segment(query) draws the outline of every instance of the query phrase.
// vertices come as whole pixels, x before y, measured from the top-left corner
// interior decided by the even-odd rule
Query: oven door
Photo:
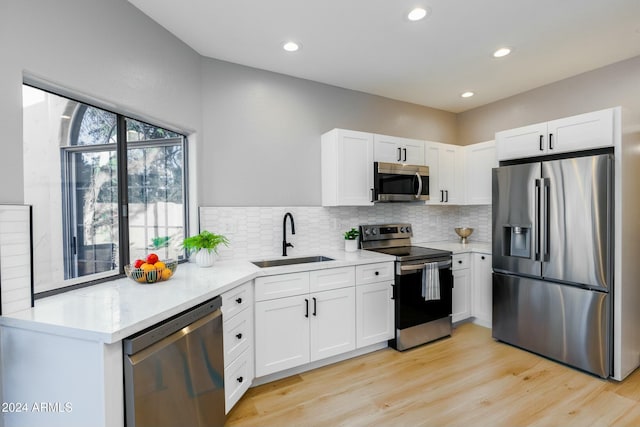
[[[374,191],[375,201],[389,202],[400,201],[422,201],[429,200],[429,168],[426,166],[399,164],[380,162],[374,162]]]
[[[452,295],[453,279],[450,258],[438,259],[396,263],[396,285],[395,294],[396,308],[395,312],[396,318],[396,329],[400,330],[427,323],[436,320],[448,317],[452,314]],[[422,284],[425,262],[439,262],[438,268],[440,289],[440,299],[426,301],[422,294]]]

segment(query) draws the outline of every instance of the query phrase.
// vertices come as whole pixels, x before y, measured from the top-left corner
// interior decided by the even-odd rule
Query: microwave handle
[[[423,185],[422,180],[420,175],[417,171],[416,174],[415,174],[418,180],[418,188],[417,192],[415,196],[416,199],[419,199],[421,195]]]

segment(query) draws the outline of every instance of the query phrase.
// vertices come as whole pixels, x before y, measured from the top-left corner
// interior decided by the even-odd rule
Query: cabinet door
[[[388,281],[365,285],[356,287],[356,346],[359,348],[374,344],[394,338],[394,312],[395,306],[392,298],[393,282]]]
[[[390,136],[374,134],[374,161],[381,162],[398,163],[402,163],[402,149],[398,138]]]
[[[373,181],[373,134],[341,129],[335,129],[322,135],[321,146],[322,206],[346,206],[373,205],[372,197]]]
[[[425,142],[425,163],[429,168],[429,180],[430,200],[426,203],[433,204],[438,204],[444,202],[444,194],[440,190],[440,186],[439,175],[440,171],[439,167],[440,161],[440,155],[441,151],[440,147],[442,144],[435,142]]]
[[[424,152],[424,141],[398,137],[375,134],[374,137],[374,160],[380,162],[400,163],[416,165],[425,165]]]
[[[492,317],[492,259],[491,255],[485,254],[473,253],[472,269],[473,273],[472,284],[472,314],[475,318],[474,322],[486,327],[491,327]]]
[[[524,158],[542,155],[547,152],[547,142],[546,138],[547,130],[547,124],[546,122],[503,131],[495,133],[496,137],[497,160],[503,160]]]
[[[407,139],[403,143],[402,151],[403,159],[403,163],[414,165],[425,165],[425,145],[424,141]]]
[[[309,295],[304,295],[259,302],[255,303],[255,354],[256,376],[258,377],[305,364],[310,361],[309,352],[309,309]]]
[[[492,204],[492,168],[497,167],[498,165],[496,154],[495,141],[489,141],[481,143],[473,144],[465,147],[466,167],[466,204],[487,205]]]
[[[613,109],[602,110],[561,119],[550,121],[547,126],[548,148],[549,154],[569,152],[604,147],[613,145],[614,138],[613,131]]]
[[[452,321],[456,322],[467,319],[471,316],[470,303],[470,269],[461,269],[459,270],[453,270],[453,276],[454,284],[452,292]]]
[[[310,295],[310,346],[311,361],[319,360],[355,349],[355,287],[336,289],[336,290],[314,293]]]

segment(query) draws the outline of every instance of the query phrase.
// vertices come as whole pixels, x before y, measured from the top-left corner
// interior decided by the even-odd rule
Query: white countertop
[[[389,261],[393,261],[393,256],[360,250],[352,253],[341,251],[321,254],[334,259],[333,261],[264,268],[259,268],[247,261],[222,261],[209,268],[201,268],[191,263],[180,264],[171,280],[154,284],[138,284],[127,277],[37,300],[33,308],[0,317],[0,325],[107,343],[113,343],[227,291],[258,276],[270,275]]]
[[[492,253],[492,244],[489,242],[479,242],[471,241],[465,244],[460,243],[458,239],[455,241],[446,241],[412,242],[413,245],[426,247],[450,251],[454,254],[473,252],[477,253],[490,254]]]

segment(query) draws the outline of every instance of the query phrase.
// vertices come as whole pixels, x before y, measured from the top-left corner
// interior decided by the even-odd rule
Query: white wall
[[[178,130],[198,133],[201,126],[200,77],[200,56],[125,0],[1,0],[0,8],[0,127],[3,131],[0,171],[0,203],[23,203],[22,110],[21,87],[25,75],[32,81],[43,81],[50,86],[65,89],[76,98]]]

